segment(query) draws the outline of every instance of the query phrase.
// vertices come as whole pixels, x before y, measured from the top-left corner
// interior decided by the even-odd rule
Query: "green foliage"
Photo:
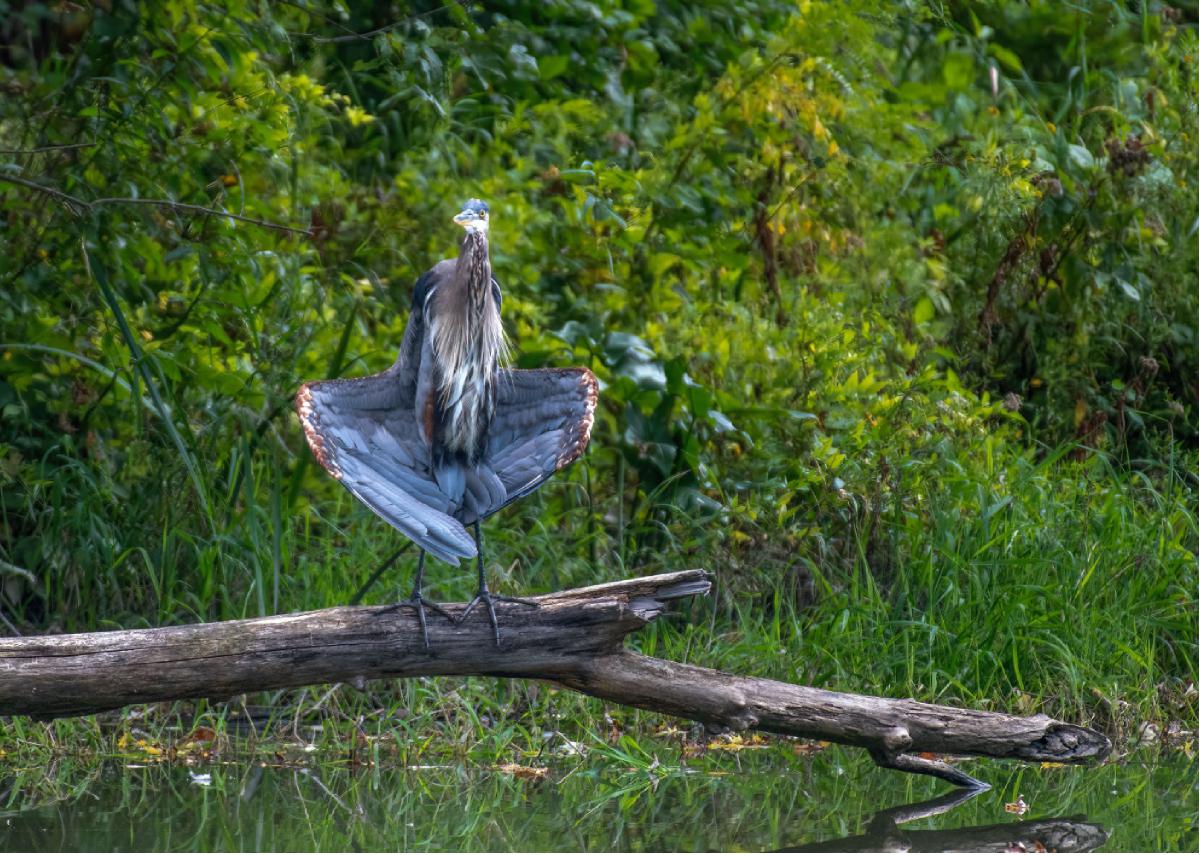
[[[25,627],[69,629],[228,617],[344,602],[398,541],[312,464],[289,412],[300,380],[377,371],[394,358],[416,276],[455,248],[450,216],[466,196],[486,197],[494,210],[493,257],[518,365],[588,364],[603,381],[602,402],[589,458],[489,527],[500,572],[521,586],[550,587],[693,563],[721,570],[723,624],[758,633],[779,599],[819,589],[818,605],[790,613],[788,639],[818,637],[833,664],[842,648],[854,666],[810,675],[859,687],[869,673],[889,690],[1003,698],[1017,690],[1091,709],[1093,688],[1156,706],[1158,689],[1194,676],[1196,389],[1196,25],[1171,5],[1088,3],[657,3],[348,4],[113,0],[92,6],[0,2],[0,461],[0,610]],[[1131,617],[1107,644],[1095,638],[1114,611]],[[438,568],[441,593],[460,592],[466,576]],[[963,623],[943,632],[935,610],[954,607]],[[1078,637],[1057,622],[1069,605]]]

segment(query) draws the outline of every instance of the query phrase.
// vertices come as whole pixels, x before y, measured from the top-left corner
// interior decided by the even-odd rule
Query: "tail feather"
[[[466,476],[463,464],[452,456],[438,461],[434,465],[434,479],[438,487],[454,507],[461,506],[466,489]]]
[[[496,509],[504,506],[508,499],[508,494],[501,479],[489,464],[481,463],[474,466],[464,468],[466,483],[466,491],[464,497],[464,512],[460,517],[465,524],[486,517]]]
[[[350,489],[379,516],[406,534],[429,553],[452,565],[458,566],[460,558],[471,558],[477,554],[474,542],[460,522],[446,515],[417,503],[407,503],[403,497],[379,482],[364,481]]]

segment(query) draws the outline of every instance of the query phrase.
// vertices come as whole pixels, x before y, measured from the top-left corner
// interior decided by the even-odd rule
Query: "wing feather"
[[[392,369],[369,377],[323,381],[302,385],[295,401],[308,443],[318,461],[374,512],[432,554],[452,564],[477,555],[474,541],[463,526],[492,514],[535,489],[582,454],[590,439],[598,391],[596,377],[586,369],[501,369],[486,455],[475,467],[459,461],[445,461],[438,471],[432,471],[427,441],[418,418],[421,379],[412,359],[419,347],[406,336],[406,347]]]
[[[491,513],[534,490],[553,474],[576,460],[585,450],[590,439],[598,393],[598,383],[592,371],[582,368],[529,370],[505,369],[500,371],[496,409],[490,428],[488,463],[499,478],[506,494],[503,504],[491,509]]]
[[[295,401],[308,443],[318,461],[367,506],[430,553],[452,564],[476,555],[475,543],[454,514],[460,511],[429,471],[427,450],[416,423],[410,391],[405,389],[395,369],[361,378],[316,382],[302,385]]]

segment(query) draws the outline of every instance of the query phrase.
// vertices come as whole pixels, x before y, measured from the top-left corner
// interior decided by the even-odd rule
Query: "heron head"
[[[489,220],[489,212],[487,204],[478,199],[470,199],[464,205],[462,211],[454,217],[454,222],[465,228],[468,232],[472,231],[487,232]]]

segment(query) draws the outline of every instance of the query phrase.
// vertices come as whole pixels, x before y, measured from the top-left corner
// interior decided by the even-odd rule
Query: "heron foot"
[[[456,623],[454,617],[440,605],[426,599],[418,592],[414,592],[410,598],[387,607],[378,612],[376,616],[382,616],[406,607],[413,608],[420,624],[425,649],[429,651],[430,647],[425,609],[428,609],[437,613],[451,623]]]
[[[494,603],[499,602],[517,604],[537,608],[540,604],[530,600],[492,593],[484,586],[477,593],[457,619],[456,624],[462,624],[478,604],[483,603],[486,607],[490,623],[493,629],[496,647],[500,647],[501,639]]]

